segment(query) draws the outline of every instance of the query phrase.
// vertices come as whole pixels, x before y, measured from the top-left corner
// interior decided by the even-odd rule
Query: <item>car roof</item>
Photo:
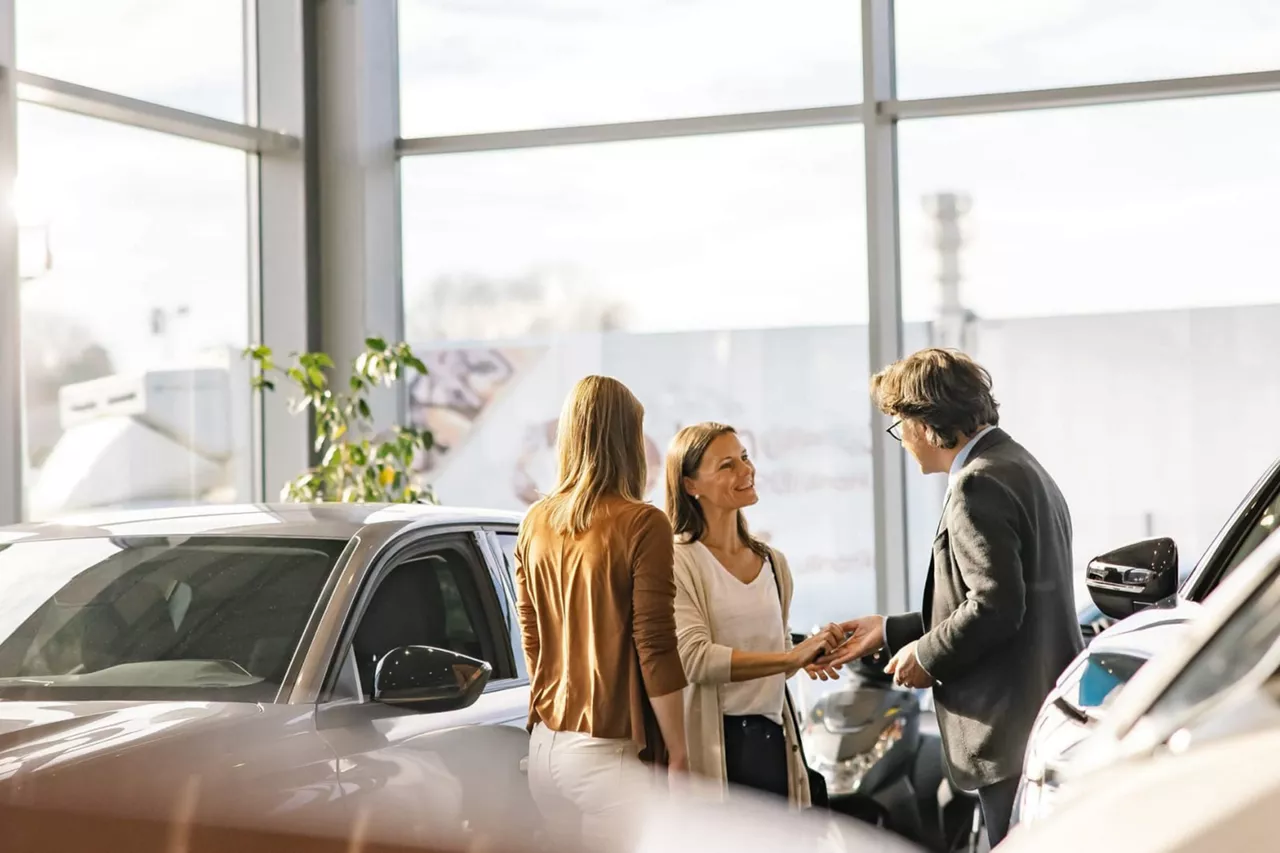
[[[0,544],[23,541],[124,536],[226,535],[337,539],[346,540],[374,524],[384,531],[413,527],[468,525],[487,526],[510,526],[518,524],[522,514],[514,512],[416,504],[302,503],[169,506],[122,510],[98,511],[62,517],[56,520],[0,527]]]

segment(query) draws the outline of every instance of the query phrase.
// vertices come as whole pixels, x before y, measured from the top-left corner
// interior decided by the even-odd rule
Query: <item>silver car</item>
[[[528,683],[515,625],[510,557],[519,518],[514,514],[407,506],[291,505],[193,508],[84,517],[62,525],[36,525],[0,530],[0,807],[37,806],[52,813],[147,819],[189,810],[201,821],[339,838],[352,835],[410,846],[439,845],[492,821],[495,803],[510,826],[532,826],[535,817],[522,764],[527,758]]]

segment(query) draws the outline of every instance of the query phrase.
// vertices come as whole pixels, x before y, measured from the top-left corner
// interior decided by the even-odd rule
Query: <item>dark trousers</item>
[[[751,788],[787,798],[789,794],[788,757],[784,728],[763,716],[724,716],[724,740],[727,781],[732,785]]]
[[[1018,776],[977,789],[990,845],[993,848],[1003,840],[1008,833],[1019,780]]]

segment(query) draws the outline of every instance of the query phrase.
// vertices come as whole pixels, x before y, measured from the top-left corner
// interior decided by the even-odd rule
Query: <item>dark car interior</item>
[[[417,645],[441,648],[495,664],[495,651],[491,636],[485,628],[488,623],[469,550],[459,544],[436,549],[427,554],[413,557],[393,567],[377,586],[361,619],[353,641],[353,647],[363,696],[372,697],[377,663],[390,651],[400,646]]]

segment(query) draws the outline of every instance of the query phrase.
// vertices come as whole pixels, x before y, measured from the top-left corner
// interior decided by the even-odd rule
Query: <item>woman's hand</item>
[[[844,629],[836,623],[831,623],[801,643],[794,646],[788,654],[788,675],[812,663],[822,654],[828,654],[844,641]]]

